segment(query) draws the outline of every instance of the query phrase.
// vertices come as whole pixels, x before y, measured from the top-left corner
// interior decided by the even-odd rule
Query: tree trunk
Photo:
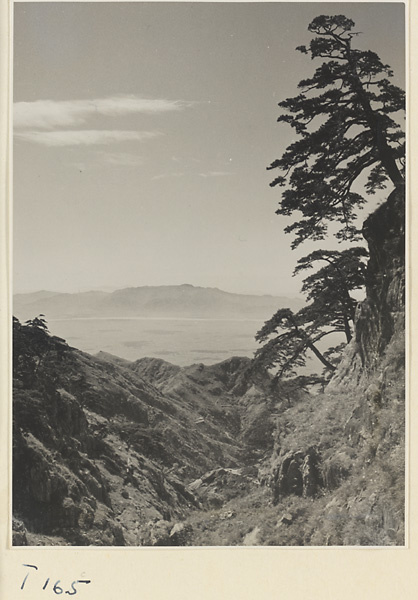
[[[326,368],[332,371],[336,371],[336,367],[329,362],[315,346],[312,342],[308,341],[306,342],[308,347],[315,355]]]
[[[357,73],[356,66],[352,59],[349,47],[347,50],[347,59],[350,67],[352,79],[352,86],[354,91],[358,97],[368,124],[374,139],[379,158],[388,175],[396,188],[398,188],[404,185],[404,179],[397,165],[391,148],[388,144],[385,132],[380,122],[380,116],[372,107],[363,87],[363,85]]]
[[[348,343],[351,341],[352,337],[349,321],[346,315],[344,313],[343,317],[344,325],[344,331],[346,336],[347,342]]]

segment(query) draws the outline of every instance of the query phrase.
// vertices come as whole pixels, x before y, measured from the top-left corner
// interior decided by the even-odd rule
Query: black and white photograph
[[[405,322],[408,287],[405,264],[407,156],[406,151],[406,8],[403,2],[17,2],[13,8],[13,60],[12,491],[12,545],[34,547],[405,547],[407,543],[406,349]]]

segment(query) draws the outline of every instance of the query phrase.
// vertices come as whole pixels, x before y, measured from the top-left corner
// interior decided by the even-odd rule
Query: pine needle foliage
[[[293,249],[307,239],[317,240],[325,238],[329,222],[338,222],[341,226],[336,235],[339,240],[358,240],[359,232],[355,224],[358,209],[365,203],[365,196],[357,191],[356,183],[364,172],[367,176],[365,192],[371,194],[391,183],[396,187],[404,186],[404,161],[405,145],[404,134],[399,123],[405,104],[404,92],[389,81],[393,74],[388,65],[383,64],[376,53],[353,48],[352,41],[359,33],[354,31],[355,22],[342,15],[316,17],[307,29],[315,35],[308,46],[299,46],[297,50],[323,62],[310,78],[299,81],[300,94],[278,103],[283,112],[277,122],[287,123],[293,128],[298,139],[287,147],[283,155],[267,168],[282,172],[269,185],[284,187],[276,214],[288,216],[299,210],[301,217],[284,229],[296,235],[292,245]]]
[[[351,293],[364,287],[367,252],[362,246],[355,246],[342,251],[316,250],[298,261],[294,274],[313,268],[314,263],[321,262],[326,264],[304,279],[302,290],[307,296],[308,304],[296,313],[287,308],[278,310],[272,318],[268,320],[257,334],[256,339],[264,345],[256,352],[255,360],[266,368],[274,370],[277,378],[296,376],[300,367],[305,367],[308,350],[312,352],[319,360],[325,368],[325,372],[332,373],[338,363],[344,344],[340,344],[321,353],[316,344],[323,338],[333,333],[344,333],[347,343],[351,341],[357,301]]]

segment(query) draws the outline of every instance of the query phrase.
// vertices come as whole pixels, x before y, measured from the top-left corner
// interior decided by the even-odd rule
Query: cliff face
[[[370,255],[366,277],[366,298],[358,307],[356,316],[355,333],[352,341],[347,348],[345,355],[330,385],[330,389],[336,388],[342,384],[352,387],[366,382],[371,374],[380,368],[383,354],[395,337],[403,334],[405,326],[405,206],[404,193],[396,190],[390,194],[387,201],[368,217],[363,226],[363,234],[368,243]]]
[[[335,374],[324,393],[304,401],[303,409],[299,404],[281,411],[275,433],[275,450],[266,465],[266,478],[273,491],[273,497],[278,506],[292,507],[286,528],[288,542],[327,544],[403,544],[405,409],[405,218],[404,197],[402,191],[395,191],[364,223],[363,234],[368,243],[370,256],[367,268],[366,300],[357,307],[354,335]],[[308,531],[313,514],[336,522],[313,525],[310,535]],[[304,529],[296,526],[295,514],[302,511],[306,519]],[[307,509],[302,499],[313,494],[315,509]]]
[[[366,301],[361,307],[357,318],[356,329],[356,339],[362,356],[363,364],[374,366],[375,361],[380,357],[392,338],[395,332],[404,328],[405,306],[405,200],[402,192],[394,191],[389,197],[386,203],[379,207],[365,222],[363,228],[363,234],[368,243],[370,255],[367,271]]]

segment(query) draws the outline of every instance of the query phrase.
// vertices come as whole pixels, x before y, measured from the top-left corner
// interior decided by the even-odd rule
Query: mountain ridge
[[[265,319],[280,307],[291,307],[297,310],[304,304],[303,299],[281,296],[240,294],[223,291],[218,288],[209,288],[183,284],[181,285],[129,287],[111,292],[92,291],[76,293],[63,293],[46,291],[14,295],[14,314],[21,320],[32,318],[37,314],[44,314],[47,318],[108,317],[160,316],[173,317],[187,316],[212,318],[240,316],[244,318],[256,318]]]

